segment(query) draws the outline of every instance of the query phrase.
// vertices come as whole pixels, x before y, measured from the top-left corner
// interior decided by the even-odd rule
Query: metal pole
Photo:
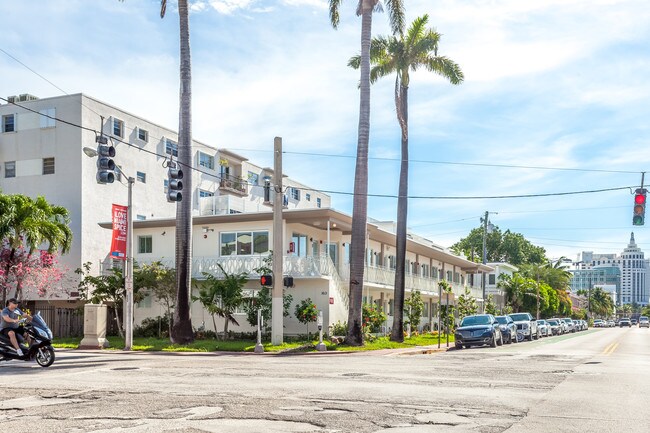
[[[134,177],[128,177],[128,194],[127,225],[127,249],[126,254],[127,266],[125,276],[126,305],[125,314],[125,345],[124,350],[132,350],[133,338],[133,315],[134,311],[133,298],[133,224],[132,188],[135,181]]]
[[[536,315],[536,319],[539,320],[540,316],[540,312],[539,310],[540,306],[539,297],[540,299],[539,292],[539,267],[537,270],[537,288],[536,286],[537,296],[536,298],[537,302],[536,307],[537,311]]]
[[[323,312],[321,309],[318,314],[317,325],[318,325],[319,335],[319,342],[316,346],[317,351],[327,351],[327,347],[326,346],[323,342]]]
[[[254,350],[255,353],[262,353],[264,352],[264,348],[262,344],[261,343],[261,334],[262,320],[261,309],[257,309],[257,343]]]
[[[275,190],[273,213],[273,280],[272,303],[272,345],[281,345],[283,342],[283,256],[284,252],[283,239],[283,229],[282,210],[283,206],[282,165],[282,137],[274,137],[274,192]]]
[[[483,220],[483,229],[484,229],[483,233],[482,264],[486,265],[487,254],[486,249],[487,228],[488,224],[488,220],[489,212],[485,211],[485,216]],[[485,304],[486,290],[485,271],[483,270],[481,276],[483,307],[483,313],[485,313]]]
[[[442,288],[439,284],[439,292],[438,313],[438,348],[440,348],[441,344],[441,310],[442,302],[441,304],[442,294]]]
[[[447,290],[446,295],[446,343],[447,347],[449,347],[449,308],[448,310],[449,303],[449,293]]]

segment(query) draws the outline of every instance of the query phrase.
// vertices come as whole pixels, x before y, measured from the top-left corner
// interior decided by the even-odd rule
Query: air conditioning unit
[[[38,100],[39,98],[33,95],[29,94],[22,94],[18,96],[18,101],[16,102],[24,102]]]
[[[7,100],[9,103],[13,103],[17,102],[17,100],[18,96],[14,96],[16,95],[12,96],[8,96],[7,98]]]

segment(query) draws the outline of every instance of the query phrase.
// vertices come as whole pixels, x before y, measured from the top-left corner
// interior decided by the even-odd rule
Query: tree
[[[169,327],[168,331],[171,336],[172,318],[172,312],[176,296],[176,270],[165,266],[159,261],[146,265],[136,266],[134,270],[134,285],[141,287],[157,301],[161,303],[165,308],[165,315]]]
[[[633,311],[632,306],[631,304],[623,304],[620,309],[624,316],[629,316],[632,312]]]
[[[303,300],[295,306],[295,316],[299,322],[307,325],[308,337],[309,335],[309,323],[316,321],[318,312],[316,308],[316,305],[312,302],[311,297]]]
[[[205,281],[195,283],[199,288],[199,297],[192,297],[192,301],[199,301],[213,317],[213,321],[215,328],[215,332],[217,332],[216,322],[214,320],[215,315],[224,318],[224,340],[227,336],[229,323],[239,326],[238,322],[234,316],[236,309],[242,305],[244,301],[243,288],[247,281],[247,274],[243,273],[237,274],[228,274],[219,263],[217,265],[225,277],[219,278],[209,273],[203,273]]]
[[[519,312],[524,305],[526,294],[530,294],[535,289],[534,287],[535,281],[525,278],[517,273],[511,276],[504,274],[500,274],[498,284],[497,282],[497,287],[504,290],[506,295],[506,303],[512,308],[514,312]]]
[[[457,301],[457,309],[460,317],[463,317],[476,314],[478,311],[478,306],[475,298],[471,294],[469,288],[465,288],[464,293],[460,295]]]
[[[420,290],[412,290],[410,296],[410,297],[405,300],[405,311],[407,318],[405,325],[410,325],[410,328],[417,330],[421,320],[424,309],[424,302],[422,299]]]
[[[528,263],[534,263],[541,264],[546,262],[545,249],[534,245],[524,238],[524,236],[518,233],[514,233],[508,230],[502,233],[498,226],[495,226],[492,232],[486,235],[486,249],[488,262],[506,262],[518,266]],[[472,252],[482,251],[482,244],[484,227],[480,227],[473,229],[467,237],[462,239],[451,247],[452,251],[458,254],[463,254],[468,257],[473,257]],[[478,262],[482,259],[477,255],[474,260]]]
[[[379,0],[359,0],[356,13],[362,17],[360,76],[359,86],[360,90],[360,101],[357,154],[355,173],[350,255],[350,274],[348,324],[348,332],[346,338],[346,342],[351,345],[363,345],[362,316],[362,305],[364,273],[365,245],[367,226],[368,157],[370,118],[370,56],[372,13],[380,5]],[[385,0],[393,33],[400,33],[404,26],[404,9],[403,0]],[[329,0],[329,15],[332,26],[336,29],[339,23],[339,12],[341,0]]]
[[[442,300],[443,297],[446,297],[446,294],[452,294],[452,288],[448,281],[444,280],[440,280],[438,284],[441,290],[442,295],[439,300],[439,307],[441,324],[445,329],[447,333],[454,328],[454,316],[453,314],[454,308],[453,304],[443,305]],[[439,332],[442,332],[442,329],[439,329]]]
[[[487,297],[485,307],[485,311],[487,314],[498,315],[499,313],[492,294],[489,294]]]
[[[13,195],[0,194],[0,206],[2,210],[0,218],[0,241],[7,252],[3,261],[2,277],[4,281],[3,288],[3,306],[6,302],[8,285],[7,287],[6,282],[13,278],[16,283],[15,290],[15,297],[21,297],[22,291],[22,279],[12,275],[17,270],[16,263],[16,254],[22,249],[27,255],[23,261],[30,261],[33,253],[42,245],[47,244],[47,252],[51,254],[58,251],[64,254],[69,252],[72,242],[72,232],[69,227],[70,219],[68,210],[61,206],[51,205],[44,197],[40,196],[35,199],[19,194]]]
[[[459,66],[448,58],[437,55],[440,34],[432,29],[427,29],[428,14],[414,20],[405,35],[402,30],[387,38],[381,36],[373,39],[370,48],[370,60],[373,66],[370,72],[370,82],[374,83],[380,78],[395,73],[395,102],[397,117],[401,130],[401,164],[399,182],[396,240],[396,266],[394,290],[394,300],[395,310],[393,326],[390,339],[394,341],[403,342],[404,338],[403,327],[403,318],[405,291],[405,269],[407,234],[408,184],[408,91],[410,84],[410,71],[417,71],[420,67],[448,79],[453,84],[460,84],[464,78]],[[359,70],[361,62],[361,55],[350,58],[349,66]]]

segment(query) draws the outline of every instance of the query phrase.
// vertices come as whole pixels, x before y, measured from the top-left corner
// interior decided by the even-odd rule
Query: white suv
[[[647,316],[640,316],[639,319],[638,324],[639,328],[643,327],[650,328],[650,322]]]
[[[529,313],[516,313],[508,315],[513,319],[517,327],[517,332],[518,336],[521,335],[525,339],[531,340],[540,338],[539,337],[537,322],[533,316]]]

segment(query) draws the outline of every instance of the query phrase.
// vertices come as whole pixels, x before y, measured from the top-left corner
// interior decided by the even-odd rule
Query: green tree
[[[379,0],[358,0],[357,15],[362,17],[361,36],[360,87],[360,101],[357,154],[355,173],[353,207],[350,254],[350,273],[348,325],[348,333],[346,337],[346,342],[351,345],[363,345],[362,316],[362,306],[367,215],[368,169],[368,150],[370,123],[370,56],[372,13],[379,5]],[[401,33],[404,26],[404,9],[403,0],[385,0],[393,34]],[[339,11],[342,0],[329,0],[329,15],[332,26],[336,29],[339,23]]]
[[[6,242],[10,250],[7,258],[4,262],[4,268],[1,277],[3,281],[2,305],[6,304],[8,286],[3,283],[10,279],[13,271],[14,258],[18,250],[22,248],[26,250],[29,256],[43,244],[47,244],[47,252],[52,253],[59,251],[63,254],[69,252],[72,242],[72,232],[69,226],[70,222],[69,212],[65,207],[49,204],[44,197],[39,196],[35,199],[19,194],[11,195],[0,194],[0,244]],[[15,297],[20,298],[22,289],[20,278],[17,280]]]
[[[509,229],[502,233],[498,226],[495,226],[492,232],[486,235],[486,256],[488,262],[506,262],[518,266],[529,263],[536,263],[541,264],[546,262],[545,249],[534,245],[524,238],[522,234],[511,232]],[[465,238],[454,244],[451,248],[455,253],[464,255],[471,258],[478,262],[482,260],[481,254],[476,254],[482,251],[483,234],[484,230],[482,225],[479,227],[471,230],[470,234]]]
[[[438,331],[443,332],[443,329],[447,332],[451,332],[455,328],[454,317],[454,304],[443,304],[443,297],[446,302],[446,294],[452,294],[452,288],[448,281],[444,280],[440,280],[438,284],[441,290],[442,294],[441,298],[439,300],[439,306],[441,326],[444,327]]]
[[[498,315],[499,313],[492,294],[488,294],[486,301],[485,307],[485,311],[487,314]]]
[[[630,315],[633,311],[632,305],[630,304],[625,304],[620,307],[620,310],[626,317]]]
[[[422,299],[421,292],[418,290],[412,290],[410,295],[405,301],[405,313],[407,318],[404,325],[410,325],[412,331],[417,329],[421,321],[422,315],[424,311],[424,302]]]
[[[478,311],[478,306],[475,298],[471,294],[469,288],[465,288],[464,293],[460,295],[457,301],[457,309],[460,317],[463,317],[476,314]]]
[[[151,295],[155,300],[163,305],[165,309],[165,316],[169,326],[168,331],[171,336],[172,318],[172,314],[176,297],[176,269],[165,267],[159,260],[150,264],[145,264],[134,267],[134,284],[143,288],[146,293]]]
[[[239,327],[238,322],[234,316],[236,309],[242,305],[244,301],[243,288],[247,281],[247,274],[243,273],[237,274],[228,274],[219,263],[217,265],[223,275],[223,279],[209,273],[203,273],[205,280],[200,282],[195,282],[199,290],[199,297],[193,296],[191,300],[200,302],[212,316],[215,327],[215,333],[217,330],[216,323],[213,317],[218,316],[224,318],[224,339],[227,338],[229,322]]]
[[[405,34],[401,31],[387,38],[381,36],[373,39],[370,48],[370,60],[373,66],[370,72],[370,81],[374,84],[378,79],[396,73],[395,90],[395,102],[397,117],[401,130],[401,162],[398,194],[396,240],[396,266],[394,290],[394,301],[395,309],[393,325],[390,340],[400,342],[404,341],[403,318],[405,291],[405,272],[407,229],[408,185],[408,140],[408,92],[410,84],[410,71],[414,72],[422,68],[445,78],[453,84],[460,84],[463,80],[463,75],[459,66],[448,58],[437,54],[441,35],[434,30],[427,28],[428,14],[415,20]],[[350,58],[349,66],[359,70],[361,63],[361,55]]]
[[[243,306],[247,316],[248,323],[253,327],[257,327],[257,310],[261,308],[262,320],[266,331],[270,333],[271,327],[272,299],[272,287],[262,285],[260,289],[255,291],[251,296],[247,298]],[[272,274],[272,270],[273,250],[269,255],[264,258],[262,264],[259,268],[254,269],[254,272],[259,275],[267,275]],[[293,296],[287,293],[286,287],[283,291],[283,317],[290,317],[289,310],[293,300]]]
[[[536,289],[532,286],[536,283],[532,280],[525,278],[519,274],[515,274],[511,276],[504,274],[500,274],[497,286],[498,288],[503,289],[506,295],[506,303],[512,308],[514,312],[520,312],[524,305],[530,292]]]
[[[316,321],[318,312],[316,305],[312,302],[311,297],[303,300],[295,306],[295,316],[299,322],[307,325],[307,333],[309,337],[309,323]]]

